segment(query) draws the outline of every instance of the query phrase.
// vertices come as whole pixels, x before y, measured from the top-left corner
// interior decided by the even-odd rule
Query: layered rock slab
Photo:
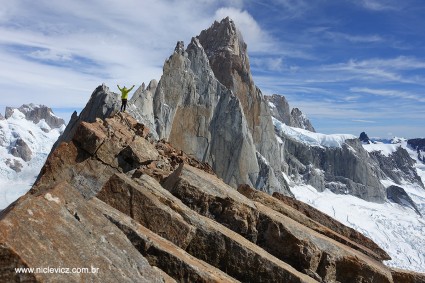
[[[123,175],[113,176],[113,181],[107,183],[100,193],[98,197],[120,211],[129,215],[133,215],[133,219],[144,224],[149,229],[163,236],[196,257],[224,271],[231,276],[245,282],[253,281],[258,282],[317,282],[301,273],[266,252],[236,233],[217,223],[194,212],[163,188],[153,179],[145,175],[133,181]],[[132,197],[138,201],[131,202]],[[168,225],[161,224],[168,223]]]
[[[273,196],[269,195],[245,185],[238,188],[238,192],[252,200],[260,203],[288,217],[313,230],[343,244],[348,246],[380,261],[391,259],[386,252],[368,238],[348,227],[334,220],[332,225],[326,226],[312,219],[316,218],[319,219],[323,218],[333,220],[333,219],[319,211],[315,210],[315,215],[311,218],[307,215],[294,208],[279,199],[291,199],[276,192]],[[344,231],[350,231],[355,236],[353,237]],[[297,202],[297,200],[291,198],[292,202]],[[337,229],[333,230],[333,229],[336,225]],[[309,205],[303,204],[307,207]]]
[[[356,282],[365,278],[374,278],[373,281],[363,281],[367,282],[392,282],[391,273],[383,264],[359,252],[320,234],[282,214],[257,202],[253,202],[229,187],[217,178],[208,175],[186,165],[182,165],[164,182],[164,187],[194,210],[219,222],[255,243],[277,257],[290,264],[298,270],[304,272],[317,279],[332,282],[338,281],[345,282]],[[339,267],[350,268],[350,275],[338,271]]]
[[[312,220],[330,229],[342,237],[342,243],[345,237],[346,238],[374,252],[371,256],[379,260],[391,260],[390,256],[374,242],[359,232],[350,227],[346,226],[324,213],[307,204],[290,197],[288,197],[278,193],[273,193],[272,196],[284,204],[298,211]],[[250,195],[248,197],[256,200],[261,199],[261,202],[266,205],[272,205],[272,207],[278,207],[277,209],[281,210],[290,211],[290,210],[270,199],[270,196],[265,196],[252,191],[252,189],[245,190],[241,189],[246,192],[240,192],[246,195]],[[297,215],[298,216],[289,216],[294,219],[301,219],[305,217]],[[293,215],[291,211],[289,213]]]
[[[163,282],[161,274],[153,269],[142,255],[138,252],[127,238],[122,236],[122,232],[113,224],[85,201],[78,191],[66,183],[61,183],[41,194],[24,196],[1,213],[0,230],[1,263],[0,270],[0,281],[5,282],[51,282]],[[88,273],[33,273],[29,275],[21,275],[15,272],[14,268],[29,268],[88,268]],[[98,268],[95,272],[93,268]]]
[[[160,157],[154,146],[147,141],[143,136],[145,134],[144,127],[129,115],[120,113],[113,117],[103,120],[97,119],[94,123],[80,122],[78,126],[75,130],[70,142],[66,143],[62,143],[51,153],[36,182],[36,186],[30,191],[40,190],[47,188],[62,180],[66,180],[73,186],[79,190],[85,197],[89,198],[97,194],[103,186],[106,181],[116,172],[126,172]]]
[[[218,269],[192,256],[177,246],[154,233],[150,230],[134,221],[133,219],[109,206],[95,197],[90,202],[98,209],[113,223],[122,231],[135,247],[148,261],[152,266],[157,266],[166,274],[170,276],[179,282],[239,282]]]

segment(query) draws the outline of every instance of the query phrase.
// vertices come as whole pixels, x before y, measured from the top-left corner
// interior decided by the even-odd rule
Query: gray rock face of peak
[[[270,96],[265,96],[265,98],[268,102],[271,113],[274,118],[290,126],[291,124],[291,113],[289,104],[285,97],[282,95],[274,94]]]
[[[82,121],[89,122],[91,123],[96,121],[96,118],[104,119],[110,117],[119,110],[121,105],[121,101],[118,94],[111,92],[106,85],[102,84],[95,89],[92,94],[88,102],[79,115],[78,115],[76,111],[72,114],[71,118],[63,133],[62,134],[53,146],[51,153],[62,142],[67,142],[71,140],[75,133],[75,132]]]
[[[291,126],[307,130],[313,132],[315,132],[315,130],[313,126],[307,117],[297,108],[293,108],[291,112]]]
[[[207,55],[210,60],[216,57],[223,57],[236,56],[247,59],[246,49],[247,47],[246,43],[243,40],[242,35],[237,29],[233,21],[228,17],[219,22],[215,21],[211,27],[207,29],[202,31],[198,37],[200,42],[204,48]],[[216,73],[216,75],[217,79],[226,81],[230,78],[226,78],[223,76],[218,77]],[[231,64],[235,62],[227,62]],[[229,85],[225,84],[224,85],[229,87]]]
[[[369,154],[378,164],[378,165],[385,174],[387,176],[391,179],[398,184],[401,184],[403,180],[412,183],[416,183],[425,189],[425,187],[421,179],[417,174],[415,167],[414,169],[415,162],[410,156],[408,152],[402,147],[398,147],[397,150],[388,156],[383,155],[378,151],[374,151]]]
[[[414,202],[402,187],[396,186],[393,185],[387,188],[387,198],[392,201],[401,205],[406,206],[411,208],[416,211],[415,212],[421,216],[423,216],[422,215],[418,209],[418,208]]]
[[[154,112],[157,132],[160,138],[164,138],[171,142],[174,146],[203,161],[210,163],[216,173],[227,183],[235,187],[240,184],[249,184],[254,185],[258,177],[259,171],[255,153],[255,149],[239,99],[232,94],[230,90],[221,84],[214,76],[203,48],[197,39],[194,37],[184,53],[176,52],[164,63],[164,71],[155,93],[154,102]],[[177,44],[176,50],[181,50],[181,42]]]
[[[147,126],[151,130],[151,134],[154,139],[160,139],[156,131],[153,107],[153,99],[158,83],[156,80],[151,80],[146,89],[145,90],[144,83],[137,89],[132,97],[129,101],[127,109],[129,113],[141,123]]]
[[[5,118],[8,119],[13,113],[13,109],[17,109],[24,114],[27,120],[32,121],[36,124],[40,122],[40,121],[44,119],[50,128],[59,128],[63,125],[65,125],[65,121],[61,118],[55,116],[50,108],[46,106],[42,105],[37,105],[30,103],[32,104],[25,104],[18,108],[6,107]]]
[[[359,140],[347,140],[345,144],[340,148],[327,148],[310,146],[296,141],[289,137],[283,137],[285,140],[284,144],[285,158],[288,165],[287,175],[293,175],[295,179],[301,180],[315,187],[319,192],[328,189],[335,193],[342,194],[350,194],[366,200],[380,203],[385,201],[386,197],[385,189],[379,180],[384,178],[383,172],[379,169],[379,164],[371,158],[363,148]]]
[[[4,116],[0,113],[0,120],[5,120]]]
[[[232,20],[227,17],[220,22],[216,22],[209,28],[201,32],[197,38],[202,46],[208,58],[209,64],[217,80],[230,90],[240,101],[247,123],[248,127],[253,139],[256,150],[266,159],[273,175],[280,180],[281,186],[285,186],[284,181],[280,173],[282,170],[282,164],[280,148],[274,133],[274,129],[268,104],[260,90],[256,87],[252,78],[247,50],[247,46]]]
[[[309,130],[307,131],[316,132],[313,126],[309,120],[298,108],[293,108],[291,112],[288,102],[285,97],[281,95],[274,94],[271,96],[265,96],[266,100],[267,100],[273,117],[289,126]]]

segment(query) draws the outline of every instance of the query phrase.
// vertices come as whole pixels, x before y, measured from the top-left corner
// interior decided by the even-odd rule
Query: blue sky
[[[188,0],[184,1],[158,0],[71,0],[55,1],[3,0],[0,6],[0,109],[31,102],[49,105],[58,115],[68,118],[73,110],[81,111],[93,90],[103,82],[116,91],[116,84],[142,84],[161,77],[163,62],[173,51],[177,41],[182,40],[186,43],[217,20],[230,16],[236,23],[248,45],[251,67],[255,82],[265,94],[281,94],[286,96],[291,106],[300,108],[310,119],[319,133],[350,133],[356,135],[365,130],[369,136],[387,138],[392,136],[425,137],[425,92],[425,0],[297,0],[254,1]]]

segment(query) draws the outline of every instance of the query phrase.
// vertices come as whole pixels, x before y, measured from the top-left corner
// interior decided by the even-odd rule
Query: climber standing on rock
[[[122,88],[117,84],[118,89],[121,91],[121,100],[122,98],[121,112],[125,112],[128,98],[128,93],[133,89],[135,85],[134,85],[129,89],[128,90],[125,86]]]

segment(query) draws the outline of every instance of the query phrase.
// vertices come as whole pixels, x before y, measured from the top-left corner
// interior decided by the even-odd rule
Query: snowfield
[[[347,139],[356,139],[357,137],[353,135],[347,134],[336,134],[328,135],[319,133],[311,132],[307,130],[288,126],[273,117],[272,118],[273,122],[276,131],[280,134],[284,134],[300,142],[311,146],[324,147],[342,147],[342,143],[343,145]],[[279,142],[283,141],[278,137],[277,137]]]
[[[53,145],[65,128],[64,124],[61,128],[51,129],[44,119],[37,124],[35,124],[31,121],[26,120],[24,114],[15,108],[12,116],[5,120],[0,120],[0,209],[3,209],[30,189],[44,164],[49,153]],[[9,148],[15,144],[18,138],[23,139],[32,152],[32,157],[30,161],[26,162],[22,159],[11,154]],[[16,172],[6,164],[7,159],[13,162],[18,162],[22,165],[21,172]]]

